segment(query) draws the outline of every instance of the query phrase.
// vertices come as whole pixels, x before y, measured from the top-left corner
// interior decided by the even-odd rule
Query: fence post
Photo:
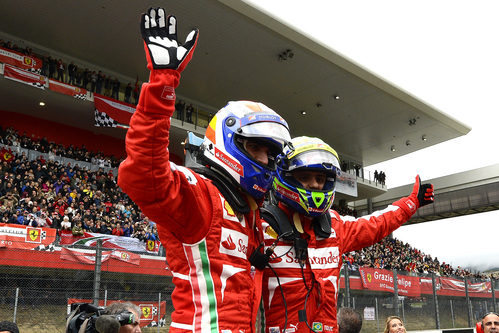
[[[432,272],[432,286],[433,292],[434,306],[435,312],[436,328],[439,329],[441,328],[440,325],[439,308],[436,290],[435,272]]]
[[[375,297],[375,312],[377,324],[377,331],[378,333],[380,332],[379,325],[379,321],[378,304],[378,299],[379,298]]]
[[[96,254],[95,268],[94,273],[95,271],[94,278],[94,289],[93,304],[98,307],[99,299],[99,293],[101,278],[101,272],[102,250],[102,240],[100,239],[97,241]]]
[[[452,299],[448,301],[450,301],[450,304],[451,316],[453,328],[455,328],[455,319],[453,307],[453,303]]]
[[[160,331],[160,324],[161,308],[161,292],[159,292],[158,297],[158,305],[157,322],[157,332],[159,333]]]
[[[468,327],[472,327],[472,312],[471,305],[468,288],[468,278],[466,277],[464,277],[465,291],[466,301],[468,312]]]
[[[107,298],[108,292],[107,287],[104,291],[104,306],[107,306]]]
[[[348,265],[346,262],[344,265],[344,269],[345,287],[346,305],[346,307],[351,307],[350,296],[350,291],[349,276]]]
[[[494,278],[491,277],[491,289],[492,295],[493,307],[493,311],[496,312],[497,312],[497,309],[495,293],[495,285],[494,287],[495,282]]]
[[[14,313],[13,318],[13,322],[16,323],[17,311],[18,304],[19,292],[19,287],[16,288],[15,298]]]
[[[399,316],[400,318],[400,313],[398,303],[398,283],[397,272],[394,268],[393,272],[393,276],[394,282],[393,280],[394,285],[394,289],[393,304],[396,316]]]

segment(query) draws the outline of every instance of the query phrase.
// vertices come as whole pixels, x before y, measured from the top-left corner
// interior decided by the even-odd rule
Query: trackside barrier
[[[168,332],[172,310],[171,295],[173,290],[172,277],[164,257],[145,254],[114,255],[110,249],[104,249],[100,266],[100,278],[96,271],[95,248],[71,249],[71,256],[59,246],[51,247],[38,246],[30,248],[2,246],[0,250],[0,319],[17,321],[22,331],[51,332],[63,332],[68,305],[73,300],[95,301],[103,305],[117,300],[139,302],[150,320],[142,332]],[[492,296],[492,289],[497,292],[497,281],[493,279],[476,279],[457,277],[430,276],[399,271],[396,275],[398,279],[398,294],[395,298],[393,283],[393,271],[363,268],[348,271],[348,284],[342,275],[337,306],[342,307],[349,304],[363,315],[363,333],[383,332],[386,318],[397,313],[403,319],[408,331],[453,332],[457,329],[471,328],[486,312],[496,311],[497,305]],[[468,300],[464,289],[467,284]],[[111,251],[104,262],[105,254]],[[162,314],[158,321],[157,312]],[[159,322],[164,327],[157,327]],[[348,291],[344,286],[349,285]]]

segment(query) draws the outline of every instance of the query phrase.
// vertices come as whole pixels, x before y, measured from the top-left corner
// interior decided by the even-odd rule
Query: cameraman
[[[119,333],[141,333],[140,322],[140,312],[141,314],[140,308],[136,305],[132,303],[128,302],[121,303],[117,302],[109,305],[105,310],[105,314],[110,315],[118,315],[124,313],[128,311],[134,314],[134,321],[128,324],[120,326]]]

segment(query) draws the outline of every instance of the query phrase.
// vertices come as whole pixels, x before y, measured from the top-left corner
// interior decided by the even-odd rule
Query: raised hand
[[[434,202],[434,191],[433,184],[421,184],[421,180],[419,176],[420,175],[416,176],[416,180],[413,187],[413,190],[410,196],[416,198],[418,207],[421,207],[430,204]]]
[[[175,16],[171,15],[167,16],[163,8],[150,8],[147,13],[142,15],[141,22],[141,32],[144,43],[149,69],[170,69],[182,72],[192,57],[195,48],[197,43],[199,33],[198,29],[192,30],[188,35],[183,45],[179,44],[177,37],[177,24]]]

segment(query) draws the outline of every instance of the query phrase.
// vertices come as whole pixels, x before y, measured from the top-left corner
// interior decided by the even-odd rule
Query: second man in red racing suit
[[[342,264],[342,254],[369,246],[379,241],[406,222],[422,204],[430,203],[433,199],[433,189],[431,185],[421,185],[418,176],[411,195],[394,202],[385,209],[363,217],[340,216],[336,211],[329,209],[334,197],[336,174],[339,170],[339,162],[335,151],[321,140],[316,138],[301,137],[291,140],[295,150],[282,157],[274,184],[275,194],[279,201],[276,214],[264,214],[263,231],[266,249],[274,249],[264,273],[263,294],[262,299],[265,312],[265,333],[284,333],[337,332],[337,300],[340,272]],[[282,236],[284,231],[292,229],[294,233]],[[268,205],[263,212],[273,211]]]

